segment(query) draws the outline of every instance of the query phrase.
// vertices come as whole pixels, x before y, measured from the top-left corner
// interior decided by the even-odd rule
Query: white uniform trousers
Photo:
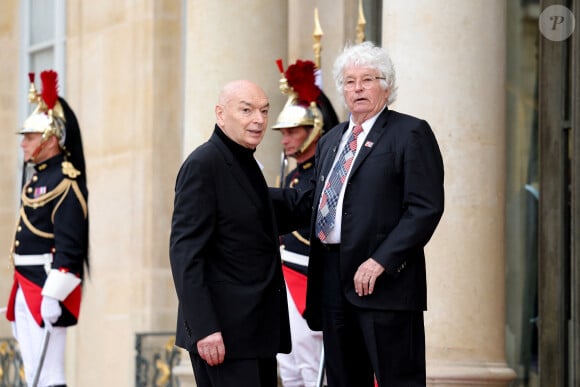
[[[277,354],[280,378],[284,387],[315,387],[317,382],[318,372],[320,364],[320,358],[322,347],[322,332],[314,331],[310,330],[305,320],[299,312],[287,287],[287,293],[292,346],[292,351],[288,354]]]
[[[19,287],[16,295],[15,304],[15,321],[12,323],[14,336],[18,342],[24,366],[25,375],[27,383],[31,385],[34,378],[40,356],[44,329],[37,324],[28,308],[21,290]],[[53,327],[40,376],[38,380],[38,387],[42,387],[66,384],[64,365],[64,356],[66,340],[66,334],[67,328],[61,327]]]

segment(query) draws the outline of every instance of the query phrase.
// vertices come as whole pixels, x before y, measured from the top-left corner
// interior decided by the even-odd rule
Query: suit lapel
[[[386,131],[386,128],[388,120],[389,112],[388,108],[386,108],[377,119],[366,138],[355,160],[349,175],[349,181],[353,175],[354,176],[356,172],[370,153],[377,148],[377,144]]]
[[[328,152],[323,157],[323,163],[321,171],[325,179],[330,172],[332,166],[337,154],[340,150],[339,148],[341,139],[344,133],[348,127],[348,122],[342,124],[342,127],[339,127],[339,130],[335,130],[332,132],[333,138],[329,138],[329,143]]]

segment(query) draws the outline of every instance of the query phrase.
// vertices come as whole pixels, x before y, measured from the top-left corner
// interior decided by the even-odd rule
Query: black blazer
[[[290,350],[290,337],[285,286],[282,273],[277,234],[274,224],[272,201],[260,199],[225,143],[214,132],[210,139],[191,153],[182,165],[177,176],[170,242],[170,261],[179,303],[176,340],[177,345],[191,352],[197,353],[197,341],[214,332],[221,331],[225,344],[226,358],[266,357]],[[270,217],[271,221],[265,222],[260,213]]]
[[[444,206],[443,162],[435,136],[427,122],[408,115],[385,109],[375,122],[354,162],[347,184],[342,209],[340,268],[343,294],[352,304],[362,308],[385,310],[426,310],[427,304],[426,275],[424,247],[431,237],[442,215]],[[313,235],[316,212],[324,183],[334,161],[342,135],[348,127],[348,123],[342,123],[321,138],[317,146],[316,171],[309,191],[302,195],[290,190],[271,189],[281,230],[295,227],[302,220],[301,216],[309,215]],[[321,329],[322,252],[320,242],[314,237],[311,243],[307,298],[305,316],[312,329]],[[354,290],[353,278],[358,267],[371,256],[387,270],[378,278],[373,295],[359,297]]]

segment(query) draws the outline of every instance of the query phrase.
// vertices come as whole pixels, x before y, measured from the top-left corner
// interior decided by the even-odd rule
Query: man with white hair
[[[426,271],[424,248],[436,229],[444,209],[443,166],[442,157],[434,134],[426,121],[388,109],[396,97],[395,72],[390,58],[385,50],[368,42],[345,48],[334,64],[335,82],[350,112],[350,120],[339,125],[320,140],[317,147],[315,172],[310,186],[300,193],[290,189],[271,189],[282,232],[309,221],[312,234],[309,257],[307,299],[304,315],[310,327],[323,330],[328,387],[373,386],[375,377],[379,386],[425,386],[425,346],[423,313],[427,305]]]

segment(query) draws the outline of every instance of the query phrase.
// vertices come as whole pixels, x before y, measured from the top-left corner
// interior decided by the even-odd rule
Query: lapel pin
[[[371,141],[366,141],[365,143],[365,147],[372,148],[372,146],[375,144]]]

